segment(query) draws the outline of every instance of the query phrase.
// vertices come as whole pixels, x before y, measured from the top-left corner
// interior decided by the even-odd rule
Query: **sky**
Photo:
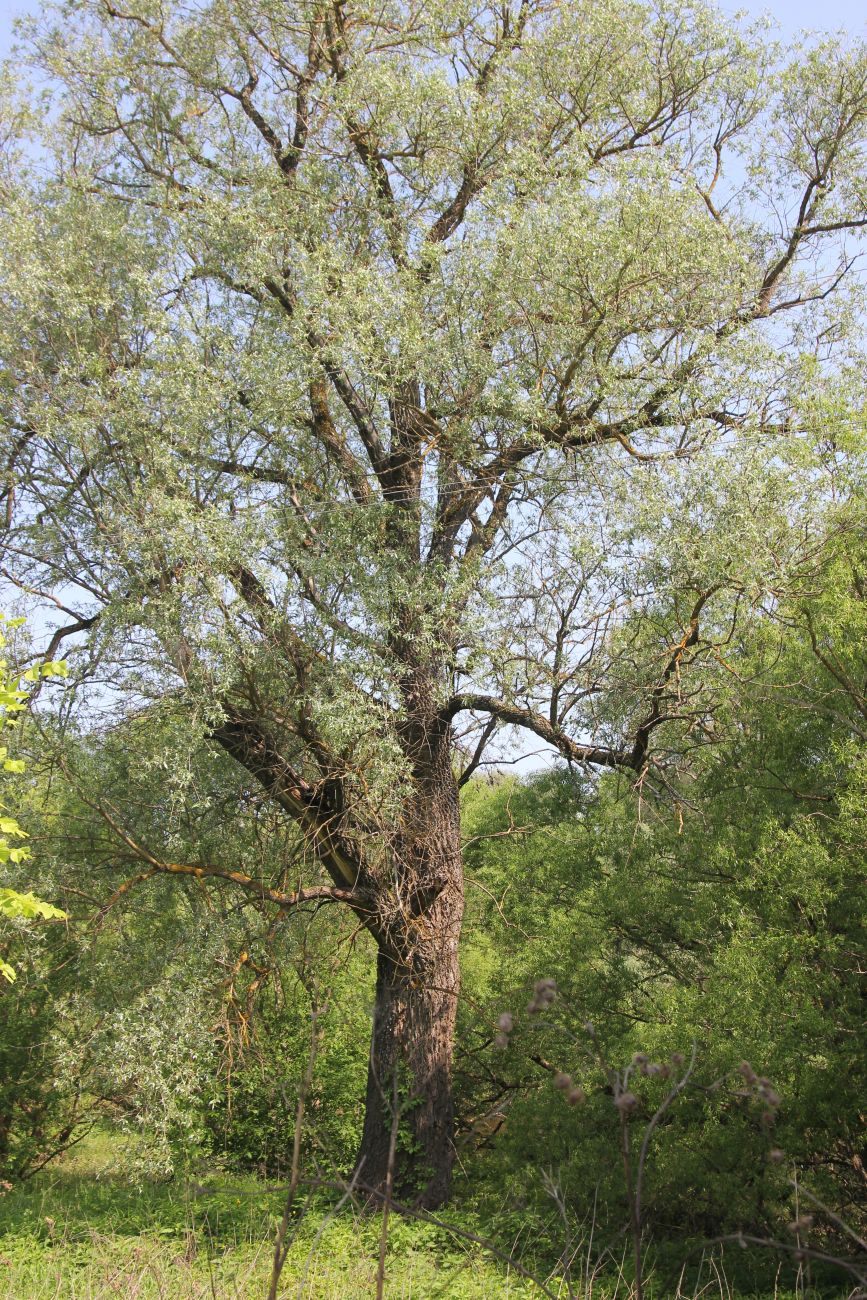
[[[780,26],[782,36],[790,36],[804,28],[829,30],[843,28],[867,37],[867,7],[864,0],[810,0],[747,0],[742,4],[721,3],[718,7],[724,12],[732,14],[741,9],[754,16],[770,14]],[[12,24],[15,17],[23,13],[37,13],[41,7],[37,0],[0,0],[0,59],[8,53],[12,37]]]
[[[835,30],[842,28],[867,37],[867,7],[864,0],[786,0],[747,0],[739,4],[722,3],[717,6],[724,12],[733,15],[740,9],[756,17],[766,14],[771,15],[780,26],[781,34],[791,36],[803,29]]]

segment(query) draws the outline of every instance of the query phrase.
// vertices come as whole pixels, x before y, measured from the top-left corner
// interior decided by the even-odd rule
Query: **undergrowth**
[[[257,1300],[265,1295],[271,1269],[274,1231],[281,1212],[282,1193],[254,1178],[223,1175],[158,1182],[139,1182],[127,1172],[132,1164],[128,1143],[112,1132],[95,1133],[55,1165],[7,1192],[0,1204],[0,1299],[22,1300]],[[504,1262],[492,1260],[482,1247],[456,1238],[444,1227],[392,1217],[388,1243],[386,1296],[407,1300],[523,1300],[544,1294]],[[334,1216],[335,1196],[311,1201],[294,1237],[281,1279],[280,1296],[319,1300],[342,1300],[375,1295],[380,1218],[345,1207]],[[650,1276],[647,1293],[656,1300],[698,1297],[755,1300],[728,1283],[725,1257],[706,1259],[678,1281]],[[572,1271],[583,1272],[585,1300],[629,1300],[632,1289],[625,1256],[598,1269],[589,1250],[584,1261],[577,1251]],[[538,1264],[539,1241],[517,1232],[512,1243],[499,1239],[527,1267]],[[485,1235],[484,1226],[460,1205],[443,1215],[443,1223]],[[760,1300],[778,1300],[830,1293],[788,1289],[781,1271],[777,1285]],[[542,1274],[551,1294],[566,1294],[556,1275]]]

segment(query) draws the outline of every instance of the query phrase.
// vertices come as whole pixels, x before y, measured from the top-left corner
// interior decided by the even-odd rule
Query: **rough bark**
[[[448,725],[436,718],[432,707],[409,724],[403,741],[414,762],[415,787],[390,855],[396,914],[379,946],[375,1003],[363,1134],[358,1157],[360,1182],[379,1191],[386,1185],[391,1128],[396,1121],[400,1131],[392,1183],[397,1196],[434,1209],[448,1199],[454,1152],[453,1132],[452,1057],[459,984],[458,948],[463,911],[463,890],[457,784],[451,767],[451,740]],[[432,702],[432,692],[424,691],[426,702]]]
[[[396,1196],[432,1209],[448,1200],[454,1155],[452,1077],[452,1054],[459,980],[458,939],[463,900],[460,893],[447,892],[437,903],[438,922],[431,917],[429,953],[411,969],[398,965],[391,955],[380,950],[377,965],[376,997],[365,1106],[365,1118],[357,1165],[360,1183],[378,1190],[385,1188],[392,1123],[397,1122],[399,1135],[393,1181]],[[397,1094],[397,1116],[393,1111]]]

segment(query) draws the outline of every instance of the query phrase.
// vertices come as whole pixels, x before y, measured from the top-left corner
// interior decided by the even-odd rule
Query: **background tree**
[[[565,770],[468,786],[464,802],[469,928],[463,978],[470,997],[459,1019],[458,1095],[465,1099],[485,1151],[473,1163],[474,1175],[496,1204],[521,1199],[520,1223],[536,1220],[540,1234],[557,1214],[537,1169],[550,1171],[577,1223],[593,1204],[596,1220],[616,1229],[626,1218],[622,1173],[613,1157],[619,1119],[598,1061],[569,1037],[590,1021],[607,1060],[626,1063],[638,1052],[661,1064],[697,1045],[696,1080],[655,1137],[644,1205],[658,1245],[683,1232],[706,1238],[741,1229],[778,1239],[790,1214],[792,1174],[853,1226],[862,1219],[864,1146],[861,963],[865,924],[864,749],[860,702],[834,675],[843,671],[852,685],[865,679],[862,596],[863,507],[828,548],[821,576],[743,641],[725,650],[733,689],[715,710],[716,741],[675,784],[679,813],[647,802],[637,824],[629,785],[613,773],[594,783]],[[772,1128],[744,1093],[743,1060],[769,1079],[781,1100]],[[528,990],[541,973],[557,982],[558,1002],[541,1017],[524,1014]],[[557,1068],[570,1072],[587,1101],[572,1109],[552,1083]],[[638,1127],[651,1115],[665,1085],[650,1078],[639,1087]],[[505,1008],[515,1018],[507,1050],[493,1048],[491,1026]],[[813,654],[808,631],[811,624],[827,665]],[[515,891],[519,875],[532,885]]]
[[[360,1135],[358,1096],[364,1091],[372,979],[370,942],[359,941],[358,926],[347,909],[322,912],[316,897],[292,910],[292,925],[262,890],[238,889],[240,873],[253,872],[287,895],[303,864],[303,837],[253,782],[239,788],[237,765],[202,748],[184,773],[182,796],[165,764],[176,743],[175,730],[152,709],[144,718],[123,722],[100,736],[66,736],[63,761],[71,781],[47,763],[33,821],[41,863],[70,914],[73,951],[61,961],[47,955],[41,964],[42,983],[54,989],[57,1022],[47,1071],[91,1101],[110,1123],[135,1137],[131,1155],[140,1168],[160,1175],[195,1167],[214,1157],[279,1178],[286,1173],[291,1156],[295,1093],[308,1063],[312,1010],[325,1035],[319,1049],[303,1146],[322,1176],[343,1176]],[[179,871],[168,874],[144,864],[134,845],[158,843],[170,848]],[[182,869],[185,864],[222,858],[235,864],[236,879],[213,869],[200,875]],[[120,806],[131,845],[120,840],[110,820]],[[33,999],[33,982],[18,993],[22,1019]]]
[[[769,585],[780,590],[805,546],[780,509],[820,490],[808,475],[796,481],[790,446],[812,417],[808,400],[853,323],[850,235],[867,222],[862,163],[867,119],[867,54],[829,41],[789,60],[699,3],[352,6],[348,4],[73,2],[29,29],[28,56],[52,89],[38,121],[18,120],[41,141],[31,162],[7,142],[3,176],[2,397],[7,430],[5,572],[62,614],[48,647],[79,645],[78,703],[91,724],[158,703],[175,725],[171,796],[183,803],[183,771],[204,742],[222,749],[257,786],[301,829],[314,879],[289,890],[223,859],[174,862],[169,841],[139,843],[118,811],[99,806],[144,872],[220,878],[286,912],[304,902],[346,904],[378,944],[377,986],[361,1164],[364,1183],[385,1183],[395,1076],[413,1141],[402,1145],[398,1185],[434,1205],[447,1197],[453,1157],[451,1075],[463,893],[457,794],[500,727],[514,729],[577,764],[628,771],[646,799],[709,733],[718,649]]]

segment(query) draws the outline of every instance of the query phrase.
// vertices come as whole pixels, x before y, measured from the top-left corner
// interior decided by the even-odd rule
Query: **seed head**
[[[757,1089],[759,1094],[769,1107],[775,1109],[779,1107],[781,1100],[779,1095],[767,1079],[759,1079]]]
[[[798,1216],[794,1221],[787,1225],[787,1230],[794,1235],[803,1232],[807,1232],[812,1228],[814,1221],[814,1217],[809,1214]]]
[[[534,995],[527,1007],[529,1014],[536,1014],[544,1010],[554,1002],[556,995],[556,982],[549,977],[536,982],[534,986]]]

